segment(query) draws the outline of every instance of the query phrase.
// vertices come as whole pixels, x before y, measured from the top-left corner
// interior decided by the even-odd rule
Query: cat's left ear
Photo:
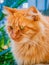
[[[8,7],[6,6],[5,5],[3,11],[5,14],[9,14],[7,13],[12,14],[17,11],[17,9]]]
[[[38,11],[36,7],[32,6],[28,9],[35,13],[38,13]]]

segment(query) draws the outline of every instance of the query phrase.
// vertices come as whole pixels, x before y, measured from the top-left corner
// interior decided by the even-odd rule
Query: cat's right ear
[[[6,6],[4,6],[3,9],[3,13],[8,14],[6,15],[12,14],[17,11],[17,9],[8,7]]]

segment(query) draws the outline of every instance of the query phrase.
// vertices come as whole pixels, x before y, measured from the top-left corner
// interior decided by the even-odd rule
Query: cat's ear
[[[28,9],[35,13],[38,13],[38,11],[36,7],[32,6]]]
[[[44,19],[44,17],[36,7],[32,6],[28,9],[32,11],[31,14],[36,15],[37,15],[36,20],[40,20],[43,21]]]
[[[17,11],[17,9],[8,7],[6,6],[4,6],[4,11],[2,11],[6,13],[5,14],[7,13],[12,14]]]
[[[35,22],[36,21],[40,20],[40,16],[41,16],[39,11],[38,11],[36,7],[32,6],[29,8],[29,14],[33,17],[34,17]]]

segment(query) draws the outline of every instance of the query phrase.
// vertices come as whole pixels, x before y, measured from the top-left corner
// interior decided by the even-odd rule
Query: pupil
[[[10,28],[11,29],[13,29],[11,25]]]

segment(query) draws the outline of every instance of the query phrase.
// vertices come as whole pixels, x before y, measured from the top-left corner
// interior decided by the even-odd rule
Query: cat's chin
[[[30,40],[27,38],[23,38],[22,40],[18,41],[12,39],[10,40],[16,43],[26,43]]]

